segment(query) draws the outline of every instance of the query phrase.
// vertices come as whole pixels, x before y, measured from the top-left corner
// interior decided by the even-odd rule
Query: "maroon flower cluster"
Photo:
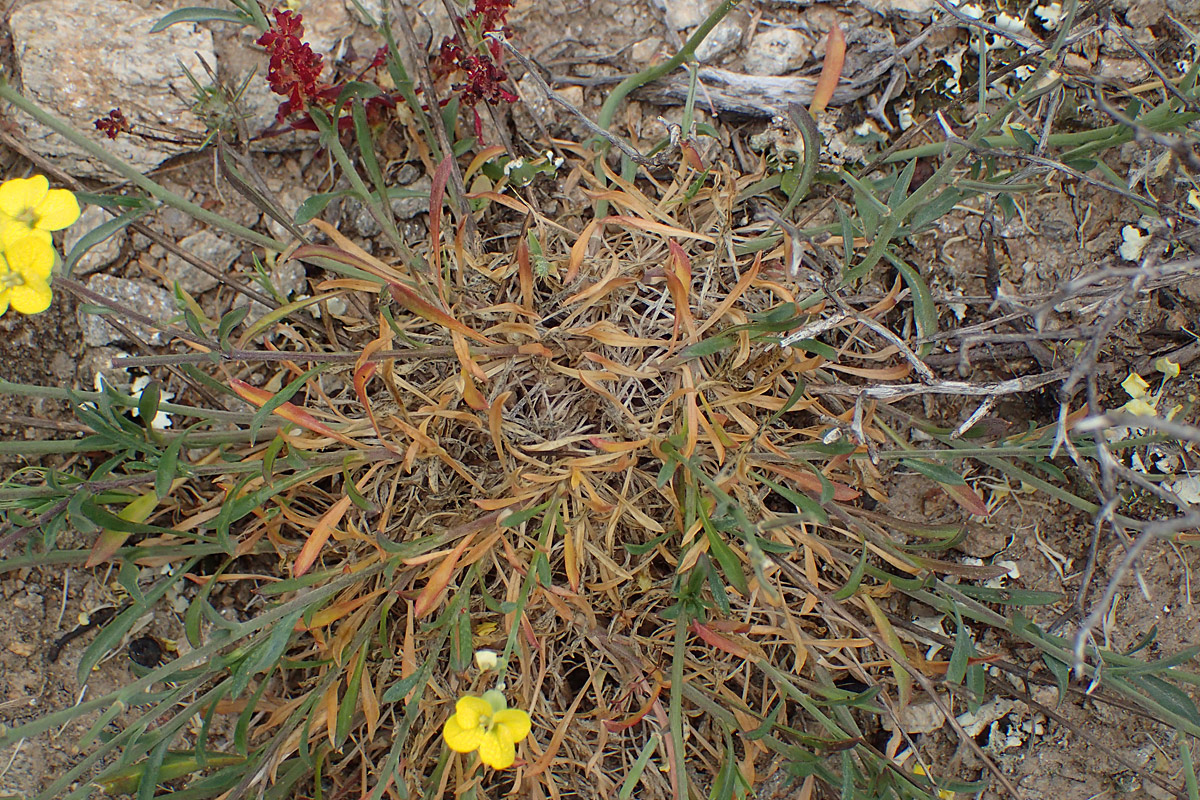
[[[109,139],[116,139],[120,133],[128,133],[131,129],[131,123],[119,108],[114,108],[108,112],[106,116],[96,119],[94,122],[96,129],[101,130]]]
[[[313,52],[311,46],[302,41],[303,32],[302,15],[286,10],[273,9],[274,23],[257,41],[269,53],[268,81],[273,92],[285,98],[277,111],[276,120],[282,121],[295,111],[302,111],[309,102],[326,104],[335,101],[338,88],[320,80],[323,65],[321,56]]]
[[[453,86],[465,107],[473,107],[481,100],[494,104],[517,101],[517,96],[502,87],[508,76],[498,65],[502,51],[501,43],[484,35],[494,32],[503,32],[507,15],[511,9],[512,0],[475,0],[474,7],[463,23],[486,41],[488,52],[468,52],[457,35],[445,38],[431,68],[435,77],[451,76],[460,73],[464,75],[464,81]]]

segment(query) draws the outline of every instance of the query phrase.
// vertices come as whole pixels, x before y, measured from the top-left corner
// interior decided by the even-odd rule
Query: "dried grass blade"
[[[416,599],[413,608],[414,616],[419,619],[425,616],[438,605],[454,572],[456,566],[461,556],[476,535],[473,533],[466,536],[443,560],[434,571]]]
[[[351,503],[351,498],[347,493],[337,501],[321,516],[292,565],[292,573],[295,578],[304,574],[310,569],[333,530],[340,522]]]

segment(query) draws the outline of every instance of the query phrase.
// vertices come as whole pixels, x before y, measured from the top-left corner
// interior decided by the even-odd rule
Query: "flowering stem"
[[[133,183],[164,204],[178,209],[199,221],[233,234],[264,248],[282,252],[287,246],[273,238],[244,227],[187,200],[148,178],[140,172],[58,117],[47,112],[29,100],[12,86],[4,76],[0,75],[0,98],[8,101],[43,125],[58,133],[126,179]]]
[[[673,57],[627,78],[613,89],[602,106],[597,118],[598,126],[607,130],[611,125],[617,109],[620,104],[632,91],[669,73],[685,62],[694,58],[695,51],[716,25],[734,8],[739,4],[741,0],[724,0],[701,24],[687,41]],[[608,142],[602,142],[598,153],[595,174],[602,184],[606,183],[600,164],[608,150]],[[606,215],[607,201],[601,201],[597,207],[597,218]]]
[[[414,253],[407,246],[399,232],[393,216],[376,194],[373,194],[359,174],[339,139],[336,121],[313,104],[306,109],[310,117],[320,130],[322,143],[327,146],[349,181],[354,191],[380,225],[395,249],[410,268],[424,266]]]
[[[627,95],[636,89],[669,73],[688,60],[692,59],[696,49],[718,23],[735,7],[739,4],[740,0],[724,0],[703,22],[675,55],[670,59],[627,78],[614,88],[603,105],[598,116],[598,124],[606,130],[611,124],[617,108]]]

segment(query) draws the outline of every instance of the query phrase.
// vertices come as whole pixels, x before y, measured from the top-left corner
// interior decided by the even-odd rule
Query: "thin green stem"
[[[688,798],[688,776],[686,768],[682,705],[684,681],[683,675],[686,658],[687,621],[685,613],[680,613],[676,620],[671,669],[671,681],[669,703],[669,727],[673,745],[673,757],[672,772],[676,775],[678,783],[676,798]]]

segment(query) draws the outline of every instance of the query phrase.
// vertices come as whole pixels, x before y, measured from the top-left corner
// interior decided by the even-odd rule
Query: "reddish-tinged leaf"
[[[417,295],[414,291],[404,284],[389,284],[389,290],[395,299],[407,309],[416,315],[473,339],[485,345],[495,345],[496,343],[476,332],[448,314]]]
[[[302,619],[296,622],[293,630],[297,632],[312,631],[327,626],[351,613],[380,595],[386,592],[387,588],[381,588],[361,596],[336,603],[319,611],[314,614],[310,623],[306,626]]]
[[[822,483],[819,477],[809,471],[801,469],[792,469],[773,463],[767,462],[761,464],[761,466],[789,479],[795,484],[806,491],[820,495],[823,489]],[[834,499],[842,502],[856,499],[860,496],[860,492],[844,484],[834,481],[830,481],[834,489]]]
[[[685,162],[693,169],[699,172],[704,172],[705,166],[697,150],[690,140],[681,144],[681,153]]]
[[[810,112],[814,117],[824,110],[832,96],[842,74],[845,59],[846,43],[840,26],[835,21],[829,33],[827,40],[825,57],[820,75],[818,79],[810,106]]]
[[[660,696],[663,686],[661,682],[656,682],[654,688],[645,703],[632,715],[621,721],[605,720],[603,724],[609,732],[618,732],[627,729],[639,723],[650,711]]]
[[[746,659],[750,658],[750,653],[741,646],[719,634],[694,619],[689,626],[694,633],[711,646],[740,658]]]
[[[974,515],[984,517],[988,516],[990,512],[986,504],[969,485],[949,485],[941,484],[941,488],[965,510]]]
[[[418,620],[438,606],[460,558],[473,539],[475,534],[471,533],[462,540],[443,560],[434,571],[418,596],[414,604],[414,615]]]
[[[292,565],[292,575],[298,577],[307,572],[316,560],[321,550],[335,527],[340,523],[351,502],[350,495],[345,495],[326,511],[318,521]]]
[[[431,259],[432,271],[443,295],[440,266],[441,254],[440,228],[444,193],[446,185],[454,165],[454,156],[449,152],[435,170],[430,191],[430,215],[429,224]]]
[[[518,274],[520,286],[521,304],[525,309],[532,309],[533,287],[533,275],[528,244],[523,236],[518,242],[516,250],[516,255],[518,266]]]
[[[466,369],[462,369],[461,374],[463,382],[463,398],[469,407],[477,411],[486,411],[489,407],[487,400],[479,390],[476,385],[470,373]]]
[[[316,419],[305,410],[289,402],[284,402],[273,410],[274,414],[305,429],[355,447],[365,447],[365,445],[330,428]],[[261,407],[274,397],[271,392],[250,385],[239,379],[231,379],[230,387],[241,397],[254,405]]]

